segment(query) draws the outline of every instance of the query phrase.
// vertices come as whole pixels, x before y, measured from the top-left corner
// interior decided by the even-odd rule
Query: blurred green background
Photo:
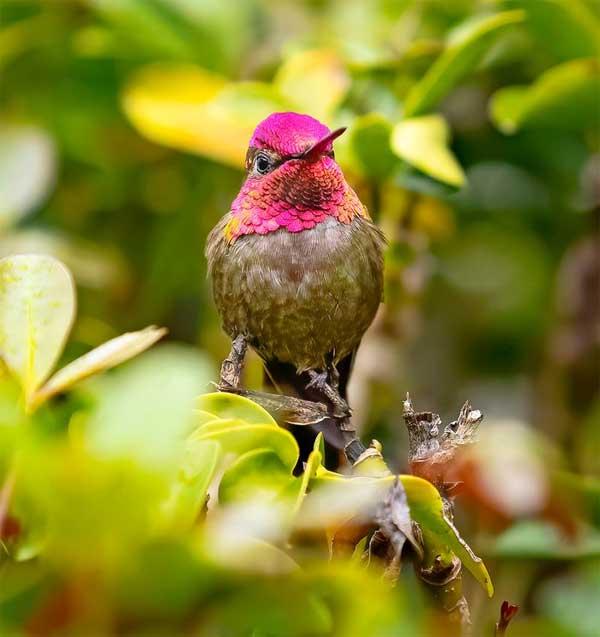
[[[396,470],[406,471],[406,439],[401,413],[407,390],[418,408],[439,411],[446,422],[467,398],[486,414],[481,450],[468,469],[476,484],[459,508],[464,534],[486,546],[499,596],[524,604],[523,618],[511,634],[592,637],[600,624],[597,528],[600,524],[600,403],[598,399],[600,147],[600,4],[594,0],[325,0],[269,2],[265,0],[2,0],[0,7],[0,256],[25,252],[54,254],[72,269],[78,288],[78,317],[63,359],[67,361],[121,332],[153,324],[169,327],[169,339],[195,346],[184,353],[203,367],[201,392],[229,348],[211,302],[203,252],[206,235],[238,192],[245,148],[253,127],[272,111],[297,110],[350,130],[336,143],[336,155],[350,181],[388,236],[385,305],[362,345],[350,394],[364,438],[383,441],[386,457]],[[260,386],[260,364],[252,361],[246,384]],[[236,612],[249,612],[253,601],[239,594]],[[547,470],[560,467],[559,488]],[[160,558],[185,562],[185,554]],[[181,578],[196,576],[182,568]]]

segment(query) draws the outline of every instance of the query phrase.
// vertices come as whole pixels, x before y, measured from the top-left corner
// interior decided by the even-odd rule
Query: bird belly
[[[372,223],[362,218],[355,218],[349,225],[330,218],[311,229],[296,233],[279,230],[268,235],[250,235],[241,237],[232,244],[215,251],[211,264],[215,300],[227,332],[232,338],[241,333],[247,336],[250,343],[265,360],[276,360],[292,364],[300,371],[312,368],[324,368],[329,361],[337,362],[354,350],[374,317],[382,295],[382,235]]]

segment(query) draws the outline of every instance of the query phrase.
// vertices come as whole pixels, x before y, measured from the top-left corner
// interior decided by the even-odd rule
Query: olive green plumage
[[[239,237],[232,243],[228,242],[224,231],[231,215],[225,215],[209,236],[206,250],[215,301],[226,332],[232,339],[242,333],[263,359],[291,364],[299,372],[311,369],[325,369],[329,362],[337,363],[354,351],[374,317],[382,298],[383,284],[383,247],[385,242],[381,232],[368,218],[356,215],[348,224],[331,217],[309,229],[294,233],[282,228],[267,235],[253,234]]]

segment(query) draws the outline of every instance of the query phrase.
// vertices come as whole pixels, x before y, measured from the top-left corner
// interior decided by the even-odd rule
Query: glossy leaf
[[[488,572],[482,560],[476,556],[454,526],[444,515],[442,500],[438,491],[430,482],[412,475],[398,475],[406,493],[412,519],[419,523],[423,536],[425,557],[432,563],[437,556],[441,556],[442,560],[449,563],[453,555],[457,556],[483,587],[490,597],[493,593],[493,586]],[[340,526],[349,520],[361,520],[374,511],[374,507],[381,499],[397,477],[392,475],[381,478],[368,478],[362,477],[346,478],[321,468],[314,480],[314,488],[307,501],[307,505],[318,497],[320,489],[328,489],[314,508],[320,512],[320,517],[327,520],[328,516]],[[311,507],[307,508],[309,516]]]
[[[195,52],[194,42],[183,27],[181,17],[172,14],[174,8],[163,2],[140,3],[135,0],[85,0],[92,10],[97,11],[102,20],[111,25],[114,34],[119,34],[136,43],[136,49],[165,58],[191,58]]]
[[[244,421],[249,424],[270,424],[277,427],[277,424],[269,413],[261,406],[247,398],[233,394],[224,392],[215,392],[202,395],[197,399],[196,404],[197,408],[208,414],[212,414],[214,418],[228,419],[229,418],[236,418]]]
[[[352,150],[363,173],[369,177],[383,179],[390,174],[397,160],[390,148],[390,137],[392,129],[391,123],[384,117],[376,112],[357,118],[350,129]]]
[[[105,343],[70,363],[53,375],[34,395],[32,399],[33,404],[37,406],[51,397],[66,390],[79,381],[120,364],[136,356],[150,347],[166,334],[166,329],[151,326],[136,332],[126,333]]]
[[[568,62],[550,69],[538,77],[535,83],[530,86],[515,86],[502,89],[496,92],[492,98],[490,110],[493,121],[505,133],[513,133],[523,128],[541,128],[577,130],[600,125],[600,118],[598,100],[600,93],[600,61],[591,58]]]
[[[346,95],[350,84],[350,78],[341,61],[333,51],[325,50],[310,50],[297,53],[285,60],[275,76],[274,84],[284,98],[299,112],[306,113],[323,121],[327,122]]]
[[[294,513],[298,513],[309,487],[310,483],[316,476],[319,469],[322,465],[325,453],[323,432],[319,432],[314,442],[313,449],[308,458],[301,477],[301,481],[294,508]]]
[[[195,428],[200,427],[212,421],[220,420],[212,414],[208,412],[201,409],[193,409],[193,420]]]
[[[41,204],[48,194],[53,184],[56,170],[56,161],[54,145],[50,137],[43,130],[29,126],[0,126],[0,230],[14,223]]]
[[[258,448],[242,454],[225,472],[219,486],[219,502],[225,504],[237,500],[251,500],[258,497],[272,499],[282,494],[297,479],[293,477],[289,469],[274,450],[266,448]]]
[[[519,10],[504,12],[464,25],[448,43],[447,48],[426,73],[420,81],[413,85],[406,98],[404,105],[404,117],[413,117],[430,111],[457,85],[460,80],[477,67],[500,33],[523,21],[526,12]]]
[[[30,401],[35,391],[50,373],[61,353],[73,322],[75,311],[75,289],[71,274],[60,262],[51,257],[39,255],[17,255],[0,259],[0,354],[11,372],[19,379],[24,391],[26,402]]]
[[[172,472],[178,464],[184,449],[185,438],[193,419],[193,404],[199,387],[206,386],[214,371],[201,354],[189,347],[167,344],[150,351],[110,374],[102,376],[90,382],[89,389],[96,399],[96,406],[87,425],[85,433],[87,445],[96,455],[104,457],[127,457],[156,471]]]
[[[464,183],[465,177],[462,168],[448,147],[449,135],[449,129],[444,119],[436,114],[403,120],[394,127],[391,139],[391,148],[399,157],[428,175],[448,184],[458,187]]]
[[[442,500],[436,488],[429,482],[415,476],[401,475],[399,477],[405,489],[412,518],[419,523],[423,535],[425,552],[432,560],[438,555],[448,558],[454,553],[479,582],[491,598],[494,590],[489,574],[482,560],[476,556],[468,545],[462,538],[454,525],[444,515]]]
[[[168,498],[163,507],[167,527],[184,530],[191,529],[206,501],[209,486],[215,474],[221,454],[220,446],[215,441],[187,441],[184,459],[176,480],[173,484]]]
[[[241,420],[230,419],[211,423],[207,426],[201,427],[191,434],[190,439],[195,440],[215,440],[221,444],[224,453],[235,453],[240,455],[248,451],[259,448],[266,448],[274,450],[290,472],[297,462],[299,453],[297,444],[294,438],[288,431],[278,427],[274,427],[270,424],[248,424]]]
[[[575,538],[566,538],[558,528],[546,522],[531,520],[517,522],[497,538],[491,551],[493,556],[508,559],[566,560],[589,559],[596,559],[600,557],[600,534],[596,531],[587,530]]]
[[[526,13],[525,26],[529,32],[533,34],[546,51],[552,52],[559,60],[563,60],[596,55],[600,54],[600,19],[588,6],[585,0],[548,0],[532,2],[528,0],[505,0],[506,8],[524,9]]]
[[[72,274],[78,286],[104,290],[108,288],[121,290],[127,288],[130,282],[130,274],[126,261],[120,253],[112,247],[105,246],[46,228],[25,227],[21,229],[14,229],[4,235],[0,234],[0,258],[16,254],[43,254],[51,256],[62,262]]]
[[[243,166],[248,142],[255,127],[261,120],[274,111],[285,110],[284,105],[270,86],[259,83],[246,83],[228,84],[225,79],[193,65],[178,65],[160,64],[144,68],[132,77],[125,89],[122,98],[123,108],[135,127],[144,135],[155,142],[202,155],[237,167]]]

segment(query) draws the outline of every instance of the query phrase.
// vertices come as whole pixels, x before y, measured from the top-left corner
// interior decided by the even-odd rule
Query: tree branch
[[[473,410],[468,400],[462,407],[457,419],[442,429],[442,421],[438,414],[430,412],[415,412],[409,394],[404,403],[404,418],[408,432],[409,442],[409,465],[413,474],[426,479],[433,483],[439,491],[444,504],[444,514],[451,523],[453,516],[452,493],[457,485],[448,479],[448,473],[459,449],[463,446],[474,443],[478,427],[483,417],[479,410]],[[468,603],[462,592],[462,564],[455,555],[448,559],[440,555],[426,556],[425,561],[418,570],[419,576],[429,589],[447,619],[447,634],[468,634],[471,626],[470,613]]]

